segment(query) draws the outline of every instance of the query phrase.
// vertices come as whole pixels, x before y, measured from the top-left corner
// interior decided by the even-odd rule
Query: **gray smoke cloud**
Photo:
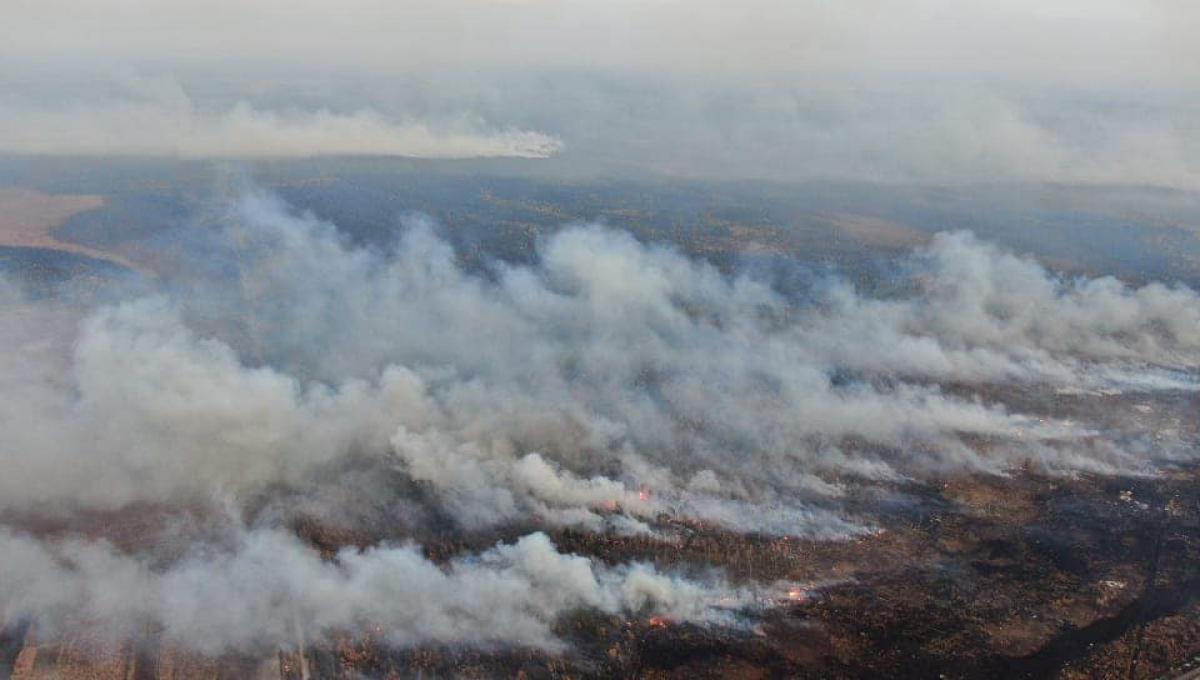
[[[1196,121],[1200,56],[1190,33],[1200,17],[1186,0],[1057,0],[1052,7],[1034,0],[841,0],[689,0],[496,0],[285,2],[274,0],[96,0],[86,3],[10,0],[0,34],[0,149],[25,153],[283,156],[335,153],[433,156],[543,156],[566,146],[557,163],[528,171],[624,176],[639,170],[679,176],[789,180],[833,177],[895,182],[1043,182],[1152,184],[1194,190],[1200,185],[1200,133]],[[193,104],[177,106],[178,98],[117,98],[103,86],[131,73],[181,83]]]
[[[264,647],[293,644],[300,634],[317,641],[331,634],[378,630],[389,643],[405,646],[422,643],[492,645],[506,644],[557,650],[562,647],[551,627],[562,614],[584,609],[631,614],[656,611],[681,621],[732,622],[734,608],[753,604],[748,595],[714,584],[710,587],[665,576],[642,563],[613,568],[597,566],[586,558],[559,553],[544,534],[537,533],[442,567],[427,560],[416,546],[379,547],[360,552],[348,548],[329,561],[288,533],[264,530],[245,533],[231,551],[217,550],[183,559],[164,570],[156,569],[146,560],[120,553],[105,543],[79,540],[48,542],[0,530],[0,545],[6,558],[0,564],[0,614],[10,621],[35,616],[45,635],[63,630],[96,629],[111,642],[120,642],[147,624],[160,627],[166,639],[203,653],[259,650]]]
[[[551,136],[527,130],[494,128],[467,114],[431,122],[420,120],[394,120],[366,106],[349,111],[293,106],[278,109],[260,108],[244,100],[199,107],[175,81],[159,78],[128,78],[120,81],[117,93],[74,91],[51,99],[0,95],[0,152],[12,154],[122,156],[140,157],[273,159],[336,155],[389,156],[441,159],[484,158],[546,158],[562,150],[563,142]]]
[[[837,280],[792,298],[751,274],[724,274],[709,264],[597,225],[569,225],[540,244],[534,263],[467,270],[427,219],[410,218],[386,248],[352,246],[332,225],[251,187],[174,234],[183,258],[162,281],[142,283],[99,305],[69,298],[30,300],[13,287],[1,288],[0,333],[11,351],[0,357],[0,508],[9,516],[121,510],[134,506],[234,508],[224,540],[181,538],[191,548],[168,559],[78,538],[52,539],[26,532],[4,533],[0,609],[8,618],[33,613],[59,621],[152,622],[206,652],[281,641],[294,611],[315,636],[379,624],[395,644],[489,642],[554,647],[554,620],[577,607],[625,613],[648,608],[697,622],[722,619],[721,598],[746,605],[746,596],[718,582],[692,582],[641,566],[603,567],[558,551],[540,534],[441,566],[426,561],[414,545],[343,551],[327,561],[277,527],[305,507],[339,521],[380,500],[398,513],[388,523],[477,531],[505,527],[572,527],[593,532],[661,533],[660,515],[739,531],[836,539],[872,531],[870,521],[843,513],[838,499],[855,485],[982,471],[999,475],[1028,461],[1050,472],[1152,473],[1159,454],[1107,426],[1021,413],[992,397],[1004,389],[1092,392],[1195,390],[1200,353],[1200,300],[1192,290],[1153,283],[1136,289],[1111,278],[1067,279],[964,233],[942,234],[910,260],[912,286],[887,297],[870,297]],[[364,469],[388,484],[367,484],[351,470]],[[234,603],[222,612],[205,605],[214,601]]]
[[[939,234],[924,255],[921,295],[900,301],[864,299],[844,285],[833,289],[805,335],[805,343],[835,365],[873,372],[967,382],[1030,381],[1065,387],[1111,387],[1118,384],[1187,388],[1196,384],[1189,374],[1177,372],[1195,369],[1200,355],[1200,310],[1194,290],[1155,283],[1134,289],[1113,278],[1064,280],[1050,275],[1037,263],[979,241],[968,233]]]

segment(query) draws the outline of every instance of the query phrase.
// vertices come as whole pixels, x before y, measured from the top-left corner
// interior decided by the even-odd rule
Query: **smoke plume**
[[[37,155],[266,159],[336,155],[385,156],[444,159],[509,157],[546,158],[563,149],[561,140],[535,131],[494,128],[468,115],[434,122],[392,119],[364,106],[349,112],[293,106],[278,110],[259,108],[246,101],[199,107],[178,84],[168,80],[136,79],[127,81],[118,95],[83,93],[65,100],[45,101],[15,97],[0,97],[0,152]]]
[[[204,653],[287,643],[294,618],[313,637],[379,626],[393,644],[462,643],[557,647],[554,621],[574,609],[659,613],[700,622],[727,621],[751,600],[719,579],[693,580],[638,564],[605,566],[557,550],[539,528],[622,533],[663,533],[662,516],[746,532],[838,540],[872,530],[871,521],[846,512],[838,500],[855,486],[974,472],[1001,474],[1029,462],[1048,472],[1152,473],[1163,449],[1136,445],[1147,433],[1104,422],[1076,422],[1023,411],[998,399],[999,390],[1093,392],[1193,390],[1200,356],[1200,299],[1190,289],[1154,284],[1134,289],[1114,279],[1063,279],[1036,263],[960,233],[943,234],[907,262],[912,285],[888,297],[868,297],[844,281],[829,281],[797,298],[748,273],[734,274],[598,225],[570,225],[542,242],[533,264],[466,268],[428,220],[408,219],[386,249],[353,246],[331,225],[251,188],[205,220],[182,226],[162,249],[204,254],[175,266],[158,281],[129,284],[98,304],[66,297],[32,300],[11,286],[1,289],[0,332],[11,351],[0,357],[0,509],[10,518],[151,508],[201,508],[233,518],[205,531],[182,519],[162,530],[184,545],[171,551],[14,529],[0,533],[0,610],[7,620],[32,615],[56,625],[155,625]],[[410,540],[323,557],[283,528],[303,510],[350,524],[377,507],[399,537],[448,527],[463,532],[520,528],[525,538],[439,565]],[[1181,440],[1171,455],[1191,455],[1193,443]]]

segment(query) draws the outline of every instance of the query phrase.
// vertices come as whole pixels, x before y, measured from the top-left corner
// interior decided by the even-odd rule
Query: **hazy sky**
[[[0,149],[28,153],[118,153],[195,156],[278,156],[367,153],[431,156],[542,156],[560,152],[573,162],[607,168],[627,165],[672,173],[786,178],[840,176],[906,180],[1039,179],[1197,185],[1200,105],[1200,9],[1185,0],[685,0],[347,0],[336,2],[265,0],[6,0],[0,43]]]

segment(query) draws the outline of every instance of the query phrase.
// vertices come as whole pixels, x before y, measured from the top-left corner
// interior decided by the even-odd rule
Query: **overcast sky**
[[[14,152],[212,156],[289,156],[373,153],[438,157],[559,155],[583,165],[640,167],[669,173],[791,179],[819,176],[941,181],[1000,179],[1143,183],[1195,187],[1200,149],[1200,8],[1187,0],[448,0],[430,1],[314,0],[5,0],[0,34],[0,149]]]

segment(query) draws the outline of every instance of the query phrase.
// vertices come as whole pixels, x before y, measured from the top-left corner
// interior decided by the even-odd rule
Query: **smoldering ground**
[[[1157,467],[1192,456],[1195,444],[1184,435],[1152,445],[1137,424],[1057,418],[1004,406],[1004,390],[1096,392],[1193,390],[1200,353],[1200,301],[1190,289],[1159,284],[1133,288],[1113,279],[1062,279],[1035,262],[958,233],[941,235],[907,261],[915,284],[903,295],[877,299],[835,280],[797,300],[749,273],[733,274],[598,225],[570,225],[542,242],[532,265],[491,263],[487,272],[467,271],[427,219],[409,218],[386,248],[348,244],[335,227],[249,186],[162,242],[162,278],[115,288],[101,303],[69,295],[35,299],[6,284],[0,329],[12,351],[0,358],[0,508],[5,516],[0,608],[6,620],[33,617],[50,629],[104,623],[113,633],[146,623],[205,653],[286,643],[294,620],[310,635],[379,626],[391,643],[510,644],[557,648],[553,621],[579,607],[631,614],[651,611],[698,622],[735,623],[755,602],[714,574],[663,574],[644,564],[606,565],[559,552],[540,530],[568,526],[585,532],[668,532],[660,518],[673,517],[748,532],[839,540],[872,530],[871,519],[846,513],[839,499],[851,489],[936,475],[1003,474],[1020,464],[1054,473],[1153,474]],[[323,556],[287,530],[304,513],[350,528],[366,517],[392,525],[385,544]],[[154,541],[105,542],[71,526],[76,518],[154,507],[165,516]],[[525,538],[436,564],[411,541],[429,531],[485,532],[521,526]],[[47,534],[29,518],[53,516],[68,529]]]

